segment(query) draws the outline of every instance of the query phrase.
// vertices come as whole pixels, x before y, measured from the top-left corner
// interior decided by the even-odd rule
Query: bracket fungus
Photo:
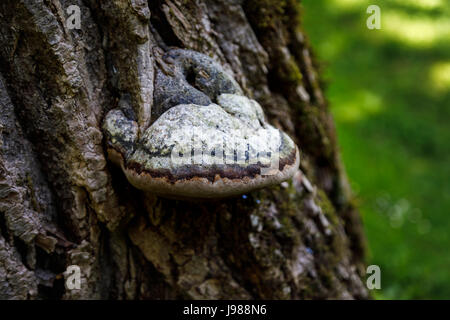
[[[263,110],[257,102],[244,96],[241,89],[235,80],[223,70],[221,66],[205,55],[190,50],[172,49],[162,57],[165,65],[156,70],[154,100],[151,124],[140,137],[137,121],[126,117],[123,110],[113,109],[106,116],[103,124],[110,159],[121,167],[130,183],[137,188],[162,196],[176,198],[221,198],[240,194],[287,180],[297,171],[299,164],[299,151],[294,142],[283,132],[265,122]]]

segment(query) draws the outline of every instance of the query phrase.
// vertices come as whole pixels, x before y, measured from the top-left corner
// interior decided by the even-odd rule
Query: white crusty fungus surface
[[[155,79],[154,105],[152,109],[152,121],[149,127],[142,130],[128,110],[113,109],[105,117],[103,127],[106,137],[109,157],[112,161],[121,166],[129,182],[137,188],[161,196],[180,198],[221,198],[237,195],[287,180],[299,169],[299,150],[290,137],[266,122],[262,108],[257,102],[244,96],[242,90],[233,78],[225,72],[220,65],[207,56],[190,50],[174,49],[169,51],[159,61],[164,65],[157,72]]]
[[[141,139],[137,140],[137,126],[134,121],[127,120],[121,111],[113,110],[107,115],[104,127],[111,137],[109,152],[113,160],[121,166],[131,184],[140,189],[164,196],[196,198],[216,198],[236,195],[269,185],[279,183],[291,177],[299,166],[299,152],[292,140],[284,133],[265,122],[263,111],[258,103],[244,96],[229,94],[221,94],[218,99],[218,104],[203,106],[192,104],[177,105],[164,113],[147,129]]]

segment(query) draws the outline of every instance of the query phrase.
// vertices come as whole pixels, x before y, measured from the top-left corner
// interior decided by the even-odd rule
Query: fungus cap
[[[165,112],[147,129],[142,137],[136,138],[134,122],[123,118],[121,111],[112,111],[107,115],[104,127],[109,137],[108,149],[111,159],[120,164],[130,183],[139,189],[167,197],[182,198],[222,198],[240,194],[287,180],[299,169],[299,152],[297,146],[286,134],[267,123],[260,105],[255,101],[244,96],[233,94],[220,94],[217,99],[217,103],[204,106],[193,104],[181,104],[171,108]],[[117,130],[118,125],[126,130]],[[134,144],[129,142],[135,138]]]

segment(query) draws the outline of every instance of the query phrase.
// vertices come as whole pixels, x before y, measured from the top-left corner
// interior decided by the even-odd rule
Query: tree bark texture
[[[364,283],[364,238],[358,213],[354,205],[339,158],[334,129],[318,74],[318,68],[301,25],[302,7],[295,0],[16,0],[2,0],[0,6],[0,297],[5,299],[289,299],[368,298]],[[157,55],[171,47],[190,49],[211,56],[235,77],[247,95],[260,103],[270,123],[288,133],[301,149],[301,170],[286,184],[253,192],[244,196],[208,202],[169,200],[143,193],[130,185],[121,170],[108,162],[101,125],[104,115],[126,95],[142,126],[148,123],[152,104]],[[64,285],[65,270],[70,264],[81,267],[81,290],[67,290]],[[74,4],[81,8],[81,30],[68,29],[66,8]]]

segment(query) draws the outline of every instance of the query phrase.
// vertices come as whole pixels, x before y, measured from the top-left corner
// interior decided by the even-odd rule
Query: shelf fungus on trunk
[[[226,73],[220,65],[210,58],[202,54],[188,50],[174,49],[169,51],[161,57],[155,78],[154,106],[152,112],[152,122],[142,136],[138,136],[139,129],[136,121],[125,116],[126,112],[119,109],[112,109],[106,116],[103,126],[107,141],[108,153],[111,160],[121,166],[129,182],[136,188],[162,196],[176,198],[221,198],[240,194],[287,180],[297,171],[299,164],[299,152],[297,146],[286,134],[267,123],[264,118],[263,110],[257,102],[244,96],[239,86],[231,76]]]

